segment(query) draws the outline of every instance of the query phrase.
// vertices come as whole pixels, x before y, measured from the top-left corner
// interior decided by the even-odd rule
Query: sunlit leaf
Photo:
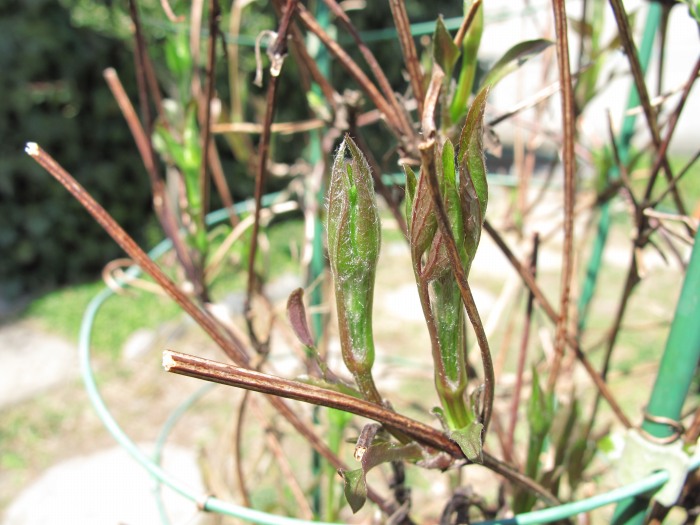
[[[362,468],[349,471],[340,471],[341,474],[344,480],[344,495],[353,512],[354,513],[358,512],[365,504],[367,497],[367,488],[365,478],[365,474]]]
[[[466,427],[450,432],[449,437],[459,445],[461,450],[470,461],[481,463],[483,462],[483,454],[482,450],[483,444],[482,438],[483,424],[473,421]]]
[[[447,79],[451,78],[453,69],[459,56],[460,50],[454,43],[452,36],[446,28],[441,15],[437,21],[433,39],[433,56],[435,61],[443,70]]]
[[[486,86],[476,96],[470,108],[460,137],[458,159],[460,165],[466,157],[466,166],[469,172],[464,174],[471,179],[478,197],[481,209],[482,219],[487,207],[488,194],[483,146],[483,124],[486,102],[490,89]]]
[[[481,84],[484,87],[492,87],[502,80],[506,76],[515,71],[526,62],[539,54],[553,44],[552,41],[544,39],[537,39],[519,43],[508,50],[487,73]]]

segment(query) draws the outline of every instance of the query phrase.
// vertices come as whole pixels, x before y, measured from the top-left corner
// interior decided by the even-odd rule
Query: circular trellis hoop
[[[210,389],[208,385],[183,402],[168,418],[158,439],[155,458],[150,457],[135,444],[118,424],[107,407],[98,389],[92,367],[90,344],[93,325],[100,308],[115,292],[108,287],[92,299],[84,313],[79,336],[79,357],[81,373],[89,399],[102,423],[115,440],[151,475],[158,485],[165,485],[191,501],[201,510],[213,512],[264,525],[331,525],[326,523],[286,517],[262,512],[219,499],[209,494],[200,493],[170,475],[159,466],[158,452],[165,442],[171,429],[195,402]],[[664,485],[670,477],[666,471],[660,471],[638,481],[593,497],[504,519],[480,522],[476,525],[516,524],[523,525],[553,522],[586,512],[655,490]],[[149,253],[150,258],[157,259],[172,247],[170,241],[164,240]],[[208,224],[214,224],[228,218],[226,210],[218,210],[207,217]],[[691,462],[689,472],[700,467],[700,456]],[[250,207],[250,203],[245,202],[235,206],[238,213]],[[140,269],[133,267],[126,272],[131,276],[137,275]],[[275,194],[266,197],[267,204],[274,200]]]

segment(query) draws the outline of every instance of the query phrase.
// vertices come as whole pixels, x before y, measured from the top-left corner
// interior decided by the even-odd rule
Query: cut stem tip
[[[176,364],[174,358],[173,360],[172,352],[166,349],[163,353],[162,361],[162,365],[165,371],[170,371],[170,368]]]
[[[28,142],[25,147],[25,152],[31,156],[35,157],[39,155],[39,147],[37,143],[33,142]]]

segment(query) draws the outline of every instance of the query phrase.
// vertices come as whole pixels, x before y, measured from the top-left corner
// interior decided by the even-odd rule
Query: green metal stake
[[[587,319],[588,309],[594,293],[601,265],[603,253],[610,229],[610,204],[607,200],[600,207],[600,216],[598,224],[598,230],[587,267],[585,280],[582,289],[578,307],[579,317],[578,328],[579,334],[583,331]],[[650,61],[654,40],[660,24],[662,12],[662,8],[659,2],[651,2],[647,16],[641,44],[639,50],[639,58],[642,69],[645,73]],[[634,134],[636,115],[625,115],[617,142],[620,159],[623,164],[628,161],[631,140]],[[633,83],[628,100],[627,109],[637,107],[640,103],[639,95]],[[616,165],[608,173],[608,180],[614,180],[619,178],[619,171]]]
[[[314,283],[323,274],[325,265],[323,238],[323,224],[319,212],[314,219],[314,232],[312,250],[312,256],[307,284]],[[322,287],[318,284],[310,294],[310,305],[315,311],[311,315],[312,332],[317,345],[323,332],[323,315],[316,309],[322,302]],[[311,132],[308,153],[310,164],[314,165],[321,161],[322,149],[319,132]],[[330,72],[330,59],[328,51],[324,46],[318,45],[314,57],[320,72],[328,79]],[[330,24],[330,16],[327,6],[319,1],[316,6],[316,18],[321,27],[327,29]],[[313,509],[316,516],[320,517],[322,512],[321,493],[320,485],[313,490],[312,501]],[[317,478],[321,470],[323,462],[318,452],[314,450],[312,456],[312,473]],[[325,195],[325,189],[322,183],[316,196],[319,211],[323,207]],[[315,407],[313,413],[314,424],[319,424],[319,407]],[[319,86],[315,84],[311,87],[314,93],[321,94]]]
[[[696,235],[690,261],[656,380],[646,412],[653,417],[669,418],[675,421],[680,419],[682,407],[687,396],[700,356],[700,229]],[[612,522],[616,525],[635,525],[643,523],[649,503],[648,499],[641,496],[624,500],[618,504]],[[670,436],[673,432],[671,426],[646,419],[641,428],[655,437],[662,438]]]

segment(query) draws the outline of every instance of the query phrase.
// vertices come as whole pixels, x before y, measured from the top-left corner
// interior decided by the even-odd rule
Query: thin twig
[[[216,39],[219,32],[218,24],[220,16],[220,9],[218,0],[209,0],[209,13],[208,26],[209,32],[204,95],[200,107],[200,112],[203,113],[202,118],[201,143],[202,159],[199,176],[200,194],[202,203],[199,221],[202,227],[205,223],[205,218],[209,208],[210,198],[210,188],[208,172],[209,162],[209,150],[211,139],[211,106],[214,94],[216,55]]]
[[[402,128],[402,132],[407,138],[411,138],[414,134],[414,130],[398,100],[384,71],[367,45],[363,42],[359,33],[350,20],[347,14],[335,0],[323,0],[329,9],[342,23],[345,28],[351,36],[373,74],[384,96],[388,102],[395,110]]]
[[[378,422],[388,427],[401,428],[406,435],[431,448],[448,453],[454,458],[464,460],[464,455],[459,446],[439,430],[395,412],[375,403],[326,389],[235,366],[177,352],[166,349],[163,353],[163,365],[165,370],[169,372],[263,393],[336,409],[355,414]],[[484,466],[523,486],[537,494],[548,504],[553,504],[558,500],[540,485],[516,471],[512,467],[484,452]]]
[[[396,132],[400,134],[401,125],[392,107],[381,94],[377,88],[346,51],[323,30],[311,13],[303,5],[299,5],[297,10],[299,19],[307,28],[310,31],[316,35],[340,64],[353,78],[362,90],[375,105],[390,126]]]
[[[255,291],[257,279],[255,268],[255,263],[257,251],[261,206],[267,173],[267,163],[269,155],[271,132],[270,130],[276,107],[276,99],[280,71],[283,60],[287,53],[287,34],[293,16],[297,6],[298,0],[288,0],[285,11],[280,22],[275,42],[268,51],[272,62],[270,79],[267,87],[266,106],[263,122],[263,130],[258,148],[258,155],[254,198],[255,202],[254,219],[248,258],[248,276],[245,306],[245,312],[251,338],[258,353],[265,353],[268,341],[259,341],[255,332],[252,328],[251,312],[253,295]]]
[[[417,102],[419,115],[423,115],[424,111],[423,107],[424,97],[423,78],[411,29],[410,24],[405,5],[404,0],[389,0],[389,3],[396,28],[411,86],[415,98]]]
[[[305,69],[313,80],[319,87],[326,101],[334,111],[337,109],[337,100],[339,97],[333,86],[320,70],[316,61],[310,54],[307,48],[305,37],[302,33],[297,23],[293,23],[290,29],[289,36],[291,37],[292,51],[296,62],[300,67],[303,65],[302,71]],[[276,8],[282,3],[282,0],[273,0]],[[297,14],[300,12],[297,7]]]
[[[312,510],[290,464],[289,460],[279,440],[260,410],[256,405],[255,399],[251,397],[250,401],[253,406],[252,412],[258,420],[261,426],[265,428],[265,436],[269,447],[276,459],[276,465],[280,470],[283,477],[284,481],[288,486],[296,502],[297,507],[300,512],[300,518],[310,521],[314,519]]]
[[[545,296],[529,270],[520,262],[495,228],[486,220],[483,227],[496,243],[532,293],[540,306],[551,321],[556,323],[559,316]],[[566,338],[567,343],[572,349],[588,374],[619,420],[627,428],[634,426],[624,413],[607,385],[582,351],[576,338],[569,333]]]
[[[167,0],[160,0],[161,6],[168,19],[173,23],[178,23],[183,22],[185,18],[184,15],[176,16],[172,8]]]
[[[286,122],[272,123],[270,132],[274,134],[287,135],[321,129],[328,124],[322,119],[310,119],[305,121],[293,122]],[[213,124],[212,128],[212,133],[217,134],[229,133],[242,134],[260,134],[264,131],[264,126],[258,123],[238,122],[231,122],[229,123],[223,123]]]
[[[251,508],[251,504],[250,493],[247,484],[247,477],[243,467],[243,451],[242,446],[243,430],[248,403],[251,397],[251,391],[245,389],[236,415],[236,420],[234,440],[234,446],[235,468],[239,491],[245,506]]]
[[[478,10],[482,3],[482,0],[474,0],[470,6],[469,10],[464,17],[459,29],[454,38],[454,43],[456,47],[461,49],[463,41],[476,16]]]
[[[484,394],[481,421],[484,425],[483,432],[487,431],[493,407],[495,385],[493,364],[487,338],[467,278],[441,196],[434,163],[435,135],[436,131],[434,115],[444,74],[438,65],[434,63],[432,78],[425,99],[422,121],[423,134],[426,140],[418,146],[421,156],[422,171],[428,178],[428,186],[430,191],[439,228],[445,243],[446,250],[450,259],[450,263],[469,319],[474,329],[481,353],[482,363],[484,370]]]
[[[614,14],[623,48],[628,61],[634,82],[647,123],[657,155],[661,160],[661,164],[669,183],[673,177],[671,168],[666,153],[661,151],[662,145],[655,109],[651,104],[643,73],[630,27],[627,14],[621,0],[609,0]],[[677,209],[682,215],[686,214],[684,205],[677,190],[674,190],[672,194]],[[653,177],[648,186],[653,186]]]
[[[158,182],[159,178],[155,164],[149,140],[132,104],[126,93],[115,69],[108,68],[103,71],[103,76],[118,105],[134,139],[141,158],[151,182],[152,190],[157,213],[162,206],[160,191],[158,187]]]
[[[515,430],[518,418],[517,415],[520,402],[520,398],[525,370],[528,343],[532,320],[534,295],[530,289],[527,299],[525,318],[518,360],[516,376],[516,382],[514,387],[510,410],[510,416],[509,425],[504,444],[505,457],[513,457],[513,447]],[[530,261],[530,270],[534,278],[536,275],[538,250],[539,246],[539,237],[536,232],[533,237],[532,250]]]
[[[676,175],[669,185],[665,189],[650,205],[651,209],[657,207],[679,183],[682,178],[688,173],[693,165],[700,157],[700,150],[698,150],[692,158],[688,162]]]
[[[126,121],[140,154],[151,184],[154,210],[167,236],[171,239],[175,251],[188,277],[193,279],[191,258],[187,249],[179,234],[171,204],[165,189],[164,180],[158,175],[152,144],[141,123],[132,104],[121,83],[117,73],[114,69],[108,68],[102,73]]]
[[[556,33],[556,44],[560,84],[562,88],[562,125],[564,137],[563,146],[564,188],[564,226],[563,263],[561,279],[560,309],[557,321],[555,341],[555,353],[548,380],[548,389],[553,390],[556,384],[565,348],[571,287],[571,279],[573,271],[573,221],[575,190],[575,179],[576,163],[574,151],[575,131],[575,113],[574,97],[569,60],[566,10],[564,0],[552,0]]]
[[[135,262],[146,273],[154,279],[163,289],[205,332],[227,355],[237,366],[250,367],[250,358],[242,341],[228,330],[228,338],[224,337],[218,325],[212,316],[200,308],[173,283],[111,216],[101,205],[97,203],[87,191],[46,152],[35,143],[28,143],[25,150],[30,156],[66,188],[115,241]],[[310,428],[283,400],[275,396],[267,396],[267,400],[318,452],[336,468],[347,469],[347,467]],[[390,515],[396,510],[394,506],[368,487],[368,498],[375,502],[385,513]]]
[[[233,209],[234,203],[230,189],[227,183],[215,143],[211,138],[212,131],[211,118],[211,108],[214,97],[215,87],[216,39],[221,33],[219,26],[221,12],[218,0],[210,0],[209,9],[209,26],[208,51],[206,69],[205,87],[203,95],[198,82],[193,81],[193,95],[199,98],[199,106],[198,117],[201,128],[202,164],[200,168],[200,194],[202,195],[201,224],[204,224],[204,219],[209,208],[210,196],[210,187],[208,173],[209,171],[224,206],[228,212],[230,222],[233,228],[239,220]]]
[[[694,67],[688,80],[684,86],[681,97],[676,107],[671,116],[668,126],[665,138],[660,147],[653,166],[650,173],[650,178],[645,191],[643,202],[648,202],[650,198],[655,180],[661,167],[680,116],[692,88],[698,77],[700,70],[700,57],[696,62]],[[673,184],[673,179],[669,179],[669,185],[670,191],[677,193],[677,190]]]

